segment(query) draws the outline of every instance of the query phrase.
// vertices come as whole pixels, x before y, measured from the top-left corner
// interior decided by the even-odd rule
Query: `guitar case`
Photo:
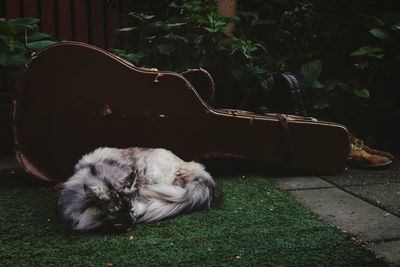
[[[160,147],[168,149],[184,160],[199,160],[211,157],[236,157],[262,161],[279,166],[321,173],[336,173],[346,168],[350,149],[349,135],[347,129],[341,125],[305,117],[273,113],[261,115],[246,111],[211,108],[206,102],[212,98],[213,83],[211,77],[202,75],[204,79],[196,79],[193,70],[182,74],[154,69],[139,68],[108,52],[87,44],[67,41],[51,45],[34,54],[23,70],[15,92],[13,104],[13,133],[17,159],[24,169],[37,177],[57,183],[65,181],[73,172],[73,167],[82,155],[102,146],[125,148],[130,147]],[[190,80],[208,83],[208,92],[203,90],[203,99],[193,86]]]

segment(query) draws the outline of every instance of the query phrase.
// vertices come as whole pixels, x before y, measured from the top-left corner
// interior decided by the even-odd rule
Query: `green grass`
[[[382,264],[363,248],[355,244],[345,235],[319,221],[284,192],[277,189],[263,177],[244,177],[231,178],[223,177],[216,178],[219,189],[224,195],[223,202],[207,212],[198,212],[180,216],[170,220],[147,225],[139,225],[129,232],[118,234],[81,234],[72,232],[67,224],[62,221],[57,212],[57,191],[49,186],[15,186],[5,183],[0,190],[0,266],[192,266],[376,266]]]

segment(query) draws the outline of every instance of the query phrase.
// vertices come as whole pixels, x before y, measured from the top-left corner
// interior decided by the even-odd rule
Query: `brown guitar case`
[[[341,172],[347,165],[350,147],[348,131],[344,126],[328,122],[319,121],[304,117],[275,114],[258,115],[254,113],[235,110],[219,110],[211,108],[201,97],[189,81],[193,73],[189,72],[181,74],[153,69],[139,68],[106,51],[86,44],[74,42],[62,42],[48,47],[34,55],[23,71],[15,93],[13,113],[13,129],[17,158],[25,170],[40,178],[58,183],[66,180],[73,172],[73,167],[82,155],[100,146],[119,147],[162,147],[170,150],[185,160],[198,160],[209,157],[231,156],[263,161],[280,166],[325,173]],[[208,84],[213,91],[211,77]],[[206,92],[203,97],[213,97]]]

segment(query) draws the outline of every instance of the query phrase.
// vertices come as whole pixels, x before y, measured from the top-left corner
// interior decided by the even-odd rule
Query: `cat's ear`
[[[137,174],[136,170],[134,170],[126,176],[123,180],[122,185],[124,189],[130,189],[136,178]]]

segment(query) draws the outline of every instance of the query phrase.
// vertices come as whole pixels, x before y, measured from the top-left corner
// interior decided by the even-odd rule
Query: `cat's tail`
[[[209,208],[211,203],[215,196],[215,183],[209,174],[203,170],[200,175],[193,176],[184,186],[160,184],[143,186],[140,191],[141,197],[135,200],[134,209],[137,217],[136,222],[139,223],[145,223],[157,221],[178,215],[180,213],[196,210],[203,208]]]

